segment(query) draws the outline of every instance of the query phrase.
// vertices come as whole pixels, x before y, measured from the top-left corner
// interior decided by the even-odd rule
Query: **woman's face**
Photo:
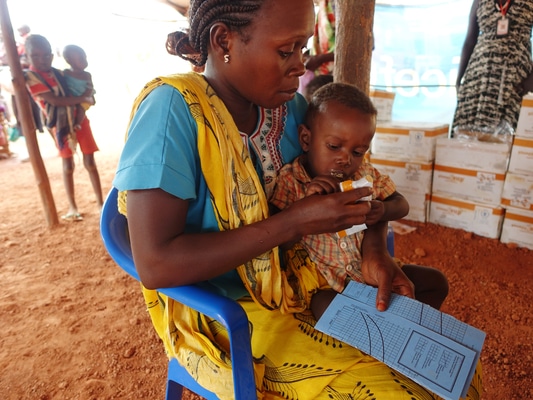
[[[325,109],[315,117],[310,127],[300,126],[300,142],[306,155],[304,163],[306,170],[311,178],[321,175],[333,175],[342,180],[351,178],[363,162],[364,156],[369,149],[375,130],[376,118],[372,115],[365,114],[358,110],[343,105],[332,100],[326,105]]]
[[[248,101],[266,108],[275,108],[293,98],[299,86],[299,78],[305,71],[302,55],[306,47],[308,40],[313,33],[314,21],[314,10],[312,0],[266,0],[260,11],[250,26],[245,30],[244,39],[239,37],[232,41],[229,50],[230,60],[228,64],[222,65],[224,78],[233,93]]]
[[[32,45],[27,47],[27,56],[31,65],[36,69],[40,71],[49,71],[52,67],[53,55],[50,46],[45,43],[42,43],[36,40],[36,43]]]

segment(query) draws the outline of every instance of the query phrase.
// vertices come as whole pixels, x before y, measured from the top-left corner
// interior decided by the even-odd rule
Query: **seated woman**
[[[313,31],[314,13],[312,0],[192,0],[189,8],[190,30],[169,35],[167,49],[199,66],[205,65],[205,74],[190,73],[157,78],[148,84],[136,100],[127,139],[114,182],[121,193],[120,210],[127,215],[134,260],[143,285],[143,291],[150,315],[169,357],[174,357],[205,387],[224,399],[233,399],[231,368],[226,331],[220,324],[162,295],[156,289],[206,281],[240,302],[249,317],[258,399],[323,399],[340,398],[432,399],[436,396],[369,356],[313,329],[319,312],[334,294],[302,249],[295,246],[288,254],[292,261],[283,266],[278,253],[278,245],[297,241],[305,235],[339,231],[364,222],[371,205],[357,200],[371,193],[369,188],[304,198],[277,214],[269,217],[267,200],[280,167],[300,154],[297,127],[303,120],[307,102],[296,93],[300,77],[305,71],[302,54]],[[388,254],[386,244],[386,223],[377,223],[367,230],[362,245],[362,275],[366,283],[378,287],[376,308],[386,310],[392,291],[414,298],[414,285]],[[476,374],[468,398],[479,398],[481,378]]]

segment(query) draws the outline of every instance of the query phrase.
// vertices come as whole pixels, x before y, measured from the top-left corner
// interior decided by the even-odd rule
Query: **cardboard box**
[[[472,201],[496,206],[500,204],[502,191],[504,185],[505,175],[503,174],[451,167],[435,164],[433,176],[432,193],[439,195]]]
[[[419,191],[412,190],[408,188],[402,187],[397,187],[397,191],[405,197],[409,204],[409,214],[402,219],[420,222],[427,222],[429,214],[430,197],[430,193],[423,193]]]
[[[529,93],[523,97],[515,135],[518,137],[526,137],[533,138],[533,94]]]
[[[507,170],[511,149],[510,143],[485,142],[456,138],[439,138],[436,142],[436,150],[435,163],[444,166],[488,172],[504,174]]]
[[[461,229],[482,236],[495,239],[499,238],[504,214],[504,209],[498,206],[494,206],[470,202],[465,200],[443,197],[432,194],[430,205],[429,222],[445,226],[456,229]]]
[[[520,247],[524,247],[533,250],[533,211],[522,210],[513,208],[508,208],[505,214],[501,234],[500,241],[503,243],[515,243]]]
[[[501,199],[502,206],[506,207],[513,207],[533,211],[533,175],[525,175],[508,172],[505,178]]]
[[[449,125],[445,124],[441,124],[414,122],[378,122],[375,135],[371,147],[371,153],[382,159],[392,158],[399,160],[429,162],[434,160],[435,156],[435,147],[436,139],[440,137],[444,138],[448,136]]]
[[[370,161],[374,167],[378,169],[381,174],[388,175],[398,187],[406,188],[415,192],[425,194],[431,193],[432,178],[433,172],[433,162],[411,162],[389,159],[382,159],[372,155],[370,157]]]
[[[509,166],[508,171],[519,174],[533,174],[533,139],[515,137],[511,151]]]
[[[395,95],[395,93],[381,90],[370,90],[369,95],[372,101],[378,112],[377,115],[377,121],[391,121],[392,117],[392,112]]]

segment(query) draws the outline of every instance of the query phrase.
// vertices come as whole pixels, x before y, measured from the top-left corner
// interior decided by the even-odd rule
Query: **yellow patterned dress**
[[[292,261],[286,270],[280,267],[276,248],[236,268],[250,296],[239,300],[249,317],[258,399],[321,399],[437,399],[438,397],[373,358],[314,329],[315,320],[307,308],[312,294],[326,285],[305,253],[296,249],[292,254]],[[171,85],[181,93],[198,127],[198,149],[203,173],[210,191],[220,230],[232,229],[267,217],[268,208],[265,194],[245,146],[231,117],[224,105],[200,74],[187,74],[158,78],[147,85],[136,101],[133,113],[150,91],[163,84]],[[222,399],[233,399],[233,387],[227,333],[220,324],[172,300],[156,291],[143,288],[144,297],[155,328],[163,342],[168,356],[176,358],[202,386],[214,392]],[[481,380],[478,368],[468,395],[469,399],[480,399]],[[125,196],[123,192],[118,207],[125,213]]]

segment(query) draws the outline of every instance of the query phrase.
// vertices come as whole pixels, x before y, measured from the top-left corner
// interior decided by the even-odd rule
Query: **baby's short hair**
[[[62,53],[64,59],[68,61],[69,57],[73,54],[79,54],[85,57],[86,55],[85,51],[80,46],[72,44],[65,46]]]
[[[377,115],[377,111],[369,96],[356,86],[351,84],[336,82],[332,82],[321,87],[314,92],[310,100],[306,115],[306,121],[308,125],[313,118],[324,110],[326,105],[333,101],[337,102],[349,108],[356,109],[365,114],[370,115]]]

